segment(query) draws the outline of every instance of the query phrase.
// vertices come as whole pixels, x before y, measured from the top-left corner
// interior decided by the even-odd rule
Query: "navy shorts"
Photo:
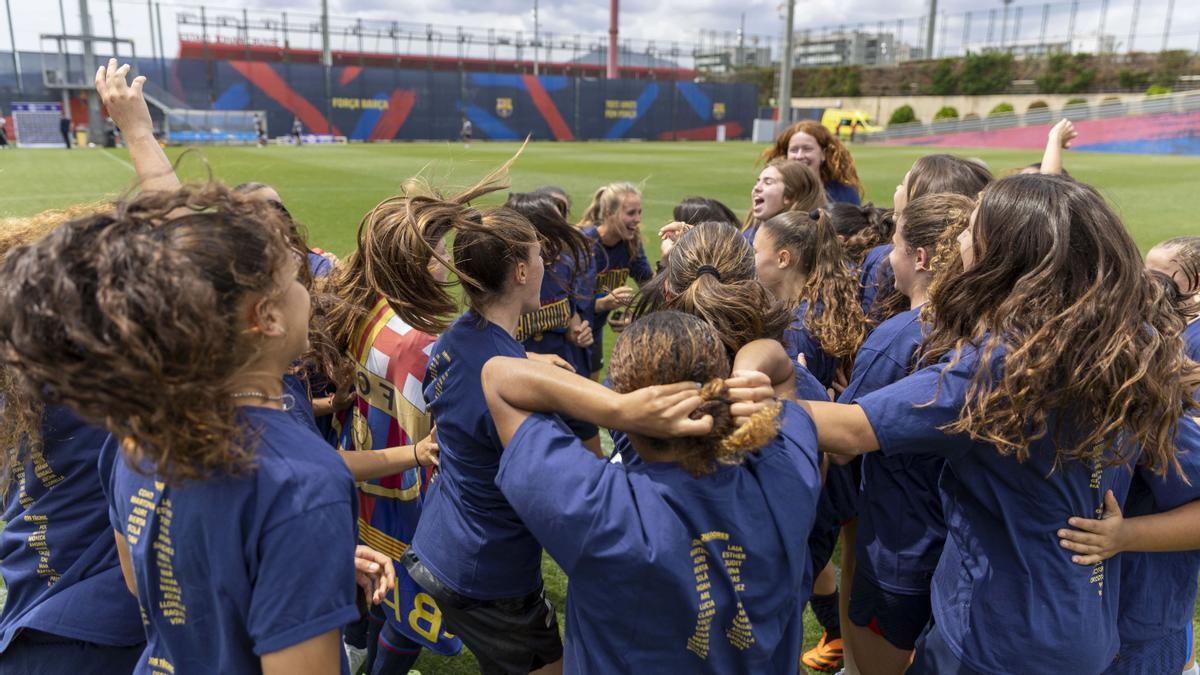
[[[861,466],[861,458],[856,458],[855,462],[846,465],[830,464],[819,497],[813,525],[808,538],[808,545],[814,578],[822,571],[831,558],[836,546],[841,527],[857,515],[858,481],[855,476],[856,466]]]
[[[1152,675],[1181,673],[1188,660],[1190,649],[1189,630],[1184,627],[1157,640],[1152,640],[1136,643],[1121,643],[1117,657],[1109,668],[1104,671],[1104,675]]]
[[[861,567],[855,571],[848,614],[850,619],[856,626],[867,628],[886,639],[890,644],[901,650],[913,650],[918,639],[929,623],[932,615],[930,594],[906,595],[886,590],[864,575]]]
[[[131,646],[116,646],[102,645],[30,629],[22,629],[0,656],[0,673],[7,675],[44,675],[50,673],[69,673],[73,675],[109,675],[133,672],[146,648],[144,643]]]

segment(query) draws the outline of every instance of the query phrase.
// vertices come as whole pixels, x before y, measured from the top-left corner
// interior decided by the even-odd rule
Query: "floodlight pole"
[[[167,87],[167,76],[165,56],[165,48],[162,33],[161,4],[156,2],[155,5],[155,14],[156,24],[154,28],[157,35],[158,43],[159,58],[161,85]]]
[[[933,59],[934,36],[936,24],[937,0],[930,0],[930,9],[927,22],[925,52],[924,59]],[[943,45],[943,52],[945,49],[945,45]]]
[[[324,82],[325,96],[324,105],[327,124],[329,128],[328,133],[332,133],[332,112],[331,108],[332,86],[331,74],[332,66],[332,59],[329,28],[328,0],[322,0],[321,5],[322,56],[322,63],[324,71]]]
[[[90,15],[88,9],[88,0],[79,0],[81,27],[84,54],[83,61],[83,72],[87,73],[89,69],[95,66],[95,58],[91,39],[93,34]],[[89,141],[94,143],[99,141],[103,136],[103,123],[101,118],[99,97],[96,92],[85,88],[84,92],[88,108],[88,133]]]
[[[108,5],[112,42],[112,58],[119,58],[118,50],[117,37],[115,22],[115,14],[113,4],[113,0],[108,0]]]
[[[786,16],[784,30],[784,52],[781,56],[781,63],[780,80],[777,107],[779,112],[778,117],[778,131],[791,125],[791,107],[794,48],[794,20],[795,0],[787,0]]]
[[[539,11],[538,0],[534,0],[533,10],[534,28],[534,53],[533,74],[538,77],[539,74],[540,45],[539,34]]]
[[[12,59],[17,83],[18,93],[23,94],[23,82],[21,72],[19,53],[15,44],[15,35],[10,5],[9,0],[5,0],[6,11],[12,52]]]
[[[157,62],[158,58],[157,53],[158,55],[157,46],[154,37],[153,31],[154,27],[154,17],[152,0],[147,0],[147,7],[150,30],[151,30],[151,43],[152,59]],[[63,31],[65,34],[65,26]]]
[[[610,0],[610,19],[606,75],[607,79],[617,79],[619,76],[618,59],[618,51],[619,0]]]
[[[58,42],[60,56],[63,58],[65,79],[66,82],[71,82],[71,76],[70,59],[64,52],[64,41],[60,39]],[[70,107],[70,97],[69,90],[65,88],[61,90],[61,100],[64,114],[68,119],[72,119]],[[67,29],[65,19],[65,11],[63,0],[58,0],[60,16],[61,35],[67,35]],[[86,76],[86,69],[84,73]]]

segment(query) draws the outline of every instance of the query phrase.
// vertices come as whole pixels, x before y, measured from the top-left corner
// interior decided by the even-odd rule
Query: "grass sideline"
[[[510,157],[519,145],[511,143],[476,143],[468,150],[456,143],[413,143],[407,144],[289,147],[215,147],[192,150],[168,149],[184,180],[206,180],[210,175],[231,184],[254,180],[275,186],[293,215],[307,227],[312,244],[343,255],[354,249],[358,219],[380,200],[396,191],[404,180],[419,174],[438,187],[467,186]],[[573,195],[575,216],[583,212],[595,188],[608,181],[628,180],[644,186],[643,238],[651,261],[659,257],[656,229],[670,220],[672,207],[685,196],[700,195],[721,199],[740,215],[748,210],[759,146],[742,143],[538,143],[530,145],[511,171],[513,190],[525,190],[556,183]],[[1200,158],[1068,152],[1064,161],[1073,176],[1097,187],[1118,209],[1142,251],[1167,237],[1197,233],[1193,218],[1200,209],[1200,192],[1193,177],[1200,174]],[[0,217],[29,215],[45,209],[115,197],[134,187],[134,173],[125,150],[13,150],[0,152]],[[852,149],[870,201],[890,207],[895,187],[915,159],[930,152],[928,148],[858,145]],[[1040,159],[1036,152],[970,149],[959,153],[984,159],[998,176]],[[451,660],[426,654],[416,664],[423,673],[477,673],[477,666],[469,653]],[[566,577],[548,557],[542,565],[548,594],[561,613],[565,607]],[[806,649],[821,636],[810,613],[806,613]],[[500,203],[505,195],[495,195],[484,203]],[[614,339],[609,333],[605,345],[610,349]]]

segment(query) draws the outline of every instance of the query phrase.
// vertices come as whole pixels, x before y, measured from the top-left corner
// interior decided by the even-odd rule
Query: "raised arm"
[[[708,415],[696,421],[687,416],[702,404],[697,383],[686,382],[648,387],[624,394],[619,394],[587,378],[572,374],[552,365],[523,358],[493,357],[485,365],[481,374],[483,390],[496,427],[503,443],[507,444],[527,417],[534,412],[563,412],[582,421],[652,437],[702,435],[711,431],[712,419]]]
[[[127,64],[119,67],[114,57],[96,72],[95,86],[109,114],[117,126],[128,149],[143,191],[173,191],[181,186],[173,167],[153,134],[153,123],[142,90],[146,77],[137,76],[130,85],[125,80],[131,66]]]
[[[1061,174],[1063,170],[1063,163],[1062,156],[1063,150],[1068,149],[1078,134],[1070,120],[1062,119],[1049,132],[1047,142],[1040,169],[1041,174]]]
[[[732,369],[735,373],[742,371],[755,371],[763,373],[769,378],[777,396],[790,399],[796,399],[795,368],[783,347],[778,341],[769,339],[759,339],[746,344],[735,355]]]

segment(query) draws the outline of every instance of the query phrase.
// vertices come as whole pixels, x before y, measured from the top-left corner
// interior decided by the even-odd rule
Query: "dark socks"
[[[827,640],[841,639],[839,607],[839,593],[835,590],[831,595],[812,595],[809,600],[815,616],[828,635]]]

